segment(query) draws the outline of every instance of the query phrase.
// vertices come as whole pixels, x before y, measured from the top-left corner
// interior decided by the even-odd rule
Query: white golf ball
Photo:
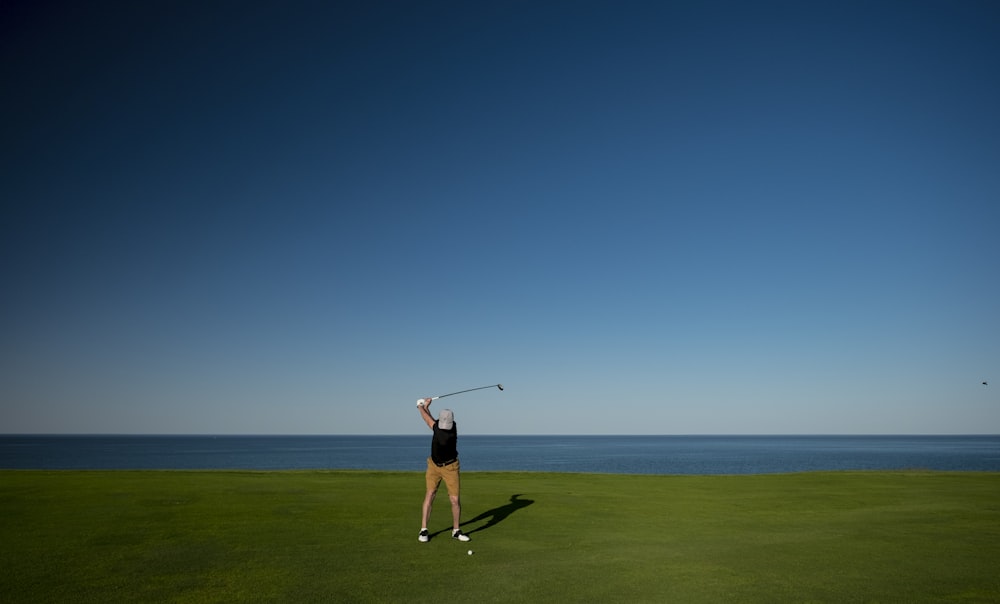
[[[468,555],[473,555],[473,550],[468,550]]]

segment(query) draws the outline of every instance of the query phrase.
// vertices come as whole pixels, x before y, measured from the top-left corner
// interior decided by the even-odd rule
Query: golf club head
[[[497,385],[497,386],[500,391],[503,391],[504,389],[502,385],[500,384]]]

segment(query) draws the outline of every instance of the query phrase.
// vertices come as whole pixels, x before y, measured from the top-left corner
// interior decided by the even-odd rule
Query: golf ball
[[[473,555],[473,550],[468,550],[468,555]]]

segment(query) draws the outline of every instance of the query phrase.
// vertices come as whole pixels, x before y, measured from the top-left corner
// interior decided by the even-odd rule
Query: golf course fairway
[[[0,602],[631,602],[1000,602],[1000,474],[964,472],[844,472],[724,476],[673,476],[465,471],[462,476],[463,528],[473,540],[464,544],[450,538],[450,511],[444,487],[437,497],[428,543],[417,543],[424,484],[419,472],[329,471],[2,471],[0,477]]]

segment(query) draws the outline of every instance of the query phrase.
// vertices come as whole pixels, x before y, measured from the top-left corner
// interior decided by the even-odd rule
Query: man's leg
[[[425,473],[425,480],[426,488],[422,511],[422,527],[427,528],[430,519],[433,502],[440,484],[443,478],[441,469],[434,464],[429,457],[427,460],[427,469]]]
[[[453,530],[458,530],[460,526],[461,505],[459,496],[455,495],[449,495],[449,498],[451,505],[453,520]]]
[[[429,534],[427,529],[431,514],[434,499],[441,480],[441,476],[436,466],[428,458],[427,465],[427,469],[425,476],[426,487],[425,496],[422,507],[422,513],[421,528],[419,540],[423,542],[429,541]]]
[[[469,537],[460,531],[460,518],[461,514],[460,493],[460,466],[458,461],[448,466],[444,469],[443,478],[448,489],[452,512],[453,522],[453,527],[452,536],[462,541],[468,541]]]
[[[426,492],[422,508],[422,527],[427,528],[431,514],[434,499],[436,495],[436,488]]]

